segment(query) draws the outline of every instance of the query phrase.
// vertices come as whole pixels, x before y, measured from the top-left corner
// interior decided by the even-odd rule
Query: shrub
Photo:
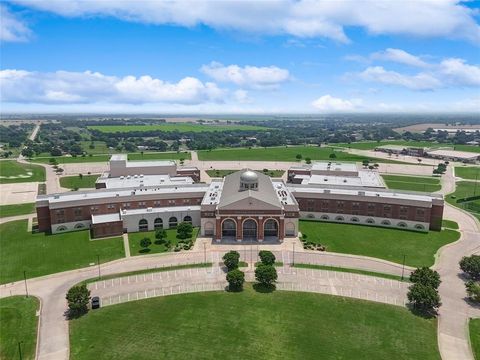
[[[274,265],[276,259],[274,254],[270,251],[263,250],[259,252],[259,256],[262,263],[262,264],[267,265]]]
[[[237,251],[229,251],[222,258],[226,267],[227,267],[228,271],[230,271],[238,268],[239,261],[240,255]]]
[[[181,222],[177,227],[177,237],[180,239],[186,239],[191,237],[192,236],[193,228],[192,224],[191,224],[188,222]]]
[[[477,302],[480,302],[480,283],[471,280],[466,283],[466,289],[468,294],[471,299]]]
[[[409,289],[407,296],[409,301],[413,306],[416,309],[428,314],[431,313],[435,313],[440,306],[441,306],[440,297],[437,290],[435,288],[419,283],[414,283]]]
[[[245,279],[245,274],[241,271],[239,269],[236,269],[229,271],[226,276],[226,279],[229,284],[229,290],[236,291],[242,290]]]
[[[427,267],[418,268],[410,274],[410,279],[411,283],[417,283],[437,289],[441,283],[440,276],[437,272]]]
[[[141,247],[146,250],[152,243],[150,239],[151,238],[145,237],[142,240],[141,238],[140,245]]]
[[[480,255],[470,255],[472,256],[462,258],[459,264],[462,271],[466,273],[471,279],[476,280],[480,280]]]
[[[86,284],[75,286],[69,289],[67,293],[66,298],[68,303],[69,311],[69,315],[75,317],[84,314],[88,311],[88,304],[90,300],[90,292],[87,288]]]
[[[257,281],[261,284],[265,286],[269,286],[273,284],[277,279],[278,277],[277,272],[274,266],[272,265],[266,265],[262,263],[255,270],[255,277]]]

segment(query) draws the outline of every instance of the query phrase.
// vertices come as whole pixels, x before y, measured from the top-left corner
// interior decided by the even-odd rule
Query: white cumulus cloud
[[[374,53],[370,57],[374,60],[379,60],[390,61],[404,64],[417,67],[421,67],[421,68],[430,66],[424,61],[419,57],[411,54],[401,49],[388,48],[386,50]]]
[[[31,35],[30,29],[19,19],[4,5],[0,4],[0,41],[13,42],[17,42],[24,41],[28,40]]]
[[[226,82],[233,83],[241,87],[262,88],[276,88],[279,84],[288,80],[290,76],[289,71],[275,66],[262,67],[250,66],[246,66],[242,67],[238,65],[232,65],[224,66],[223,64],[216,62],[211,62],[210,64],[201,66],[201,71],[218,82]]]
[[[439,71],[442,75],[446,76],[448,81],[454,84],[468,86],[480,86],[480,66],[470,65],[465,63],[465,60],[456,58],[451,58],[442,61],[439,66]]]
[[[59,104],[64,103],[88,103],[103,102],[133,104],[152,103],[187,104],[195,104],[213,102],[222,102],[225,94],[214,82],[203,82],[193,77],[186,77],[175,83],[168,82],[148,76],[137,77],[133,76],[117,77],[89,71],[79,72],[58,71],[49,73],[33,72],[23,70],[7,69],[0,71],[0,96],[2,102]]]
[[[475,11],[464,5],[462,0],[437,0],[391,1],[365,0],[358,2],[347,0],[324,1],[302,0],[242,1],[238,0],[226,1],[204,0],[151,1],[99,0],[13,0],[18,4],[68,17],[89,16],[112,16],[123,20],[154,24],[171,24],[188,27],[202,24],[216,29],[240,31],[270,35],[285,34],[300,37],[324,37],[343,42],[349,41],[344,29],[350,27],[360,27],[373,34],[397,34],[427,37],[444,37],[466,39],[473,42],[480,42],[480,28],[475,20]]]
[[[344,112],[353,111],[357,109],[358,100],[348,100],[334,97],[328,94],[319,98],[312,102],[312,106],[319,110],[323,112]]]

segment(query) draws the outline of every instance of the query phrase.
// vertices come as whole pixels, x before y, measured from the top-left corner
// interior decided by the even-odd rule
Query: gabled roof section
[[[248,190],[240,191],[240,178],[245,169],[231,174],[225,177],[221,197],[219,202],[218,209],[250,208],[249,203],[255,203],[265,209],[281,209],[282,206],[277,196],[270,177],[258,172],[254,172],[258,175],[258,190]]]

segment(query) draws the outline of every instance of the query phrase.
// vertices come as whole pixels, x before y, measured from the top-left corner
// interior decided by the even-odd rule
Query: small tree
[[[471,280],[466,283],[466,289],[468,294],[471,299],[477,302],[480,302],[480,283]]]
[[[243,285],[245,280],[245,274],[241,271],[238,269],[234,269],[230,271],[226,274],[226,279],[229,284],[229,290],[234,291],[239,291],[243,289]]]
[[[239,264],[240,254],[236,251],[229,251],[222,258],[224,263],[228,270],[229,271],[231,271],[238,268]]]
[[[311,158],[307,157],[306,159],[305,157],[306,164],[311,164]]]
[[[143,249],[144,252],[149,251],[149,247],[152,243],[150,239],[151,238],[145,237],[140,241],[140,245]]]
[[[480,255],[470,255],[472,256],[462,258],[459,264],[462,271],[466,273],[471,279],[476,280],[480,280]]]
[[[330,155],[329,153],[329,158],[332,159],[336,159],[337,156],[336,155],[333,151]]]
[[[177,227],[177,237],[181,239],[186,239],[191,237],[192,236],[193,228],[192,224],[188,222],[181,222]]]
[[[438,289],[441,282],[439,273],[427,267],[418,268],[410,274],[410,279],[411,283],[417,283],[434,288],[434,289]]]
[[[69,316],[78,316],[84,314],[88,311],[87,307],[90,300],[90,292],[85,284],[81,285],[78,285],[71,288],[68,290],[66,297],[68,303],[69,311]]]
[[[440,297],[437,290],[429,286],[424,285],[420,283],[414,283],[409,289],[407,296],[408,300],[412,304],[414,308],[426,313],[436,312],[439,307],[441,306]]]
[[[79,179],[83,179],[83,174],[80,173],[79,175]]]
[[[160,244],[164,242],[167,236],[166,230],[162,228],[155,230],[155,238],[156,238],[158,243]]]
[[[259,256],[262,264],[267,265],[274,265],[276,259],[274,254],[270,251],[263,250],[259,252]]]
[[[276,281],[278,277],[277,272],[274,266],[270,265],[260,264],[255,270],[255,277],[257,281],[261,284],[265,286],[270,286]]]
[[[297,154],[296,157],[296,159],[300,161],[302,159],[302,155],[301,154]]]

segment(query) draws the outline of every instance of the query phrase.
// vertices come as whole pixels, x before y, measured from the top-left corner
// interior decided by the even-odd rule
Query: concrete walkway
[[[131,256],[130,251],[129,244],[129,240],[127,232],[122,235],[124,248],[125,253],[125,257],[128,258]]]

